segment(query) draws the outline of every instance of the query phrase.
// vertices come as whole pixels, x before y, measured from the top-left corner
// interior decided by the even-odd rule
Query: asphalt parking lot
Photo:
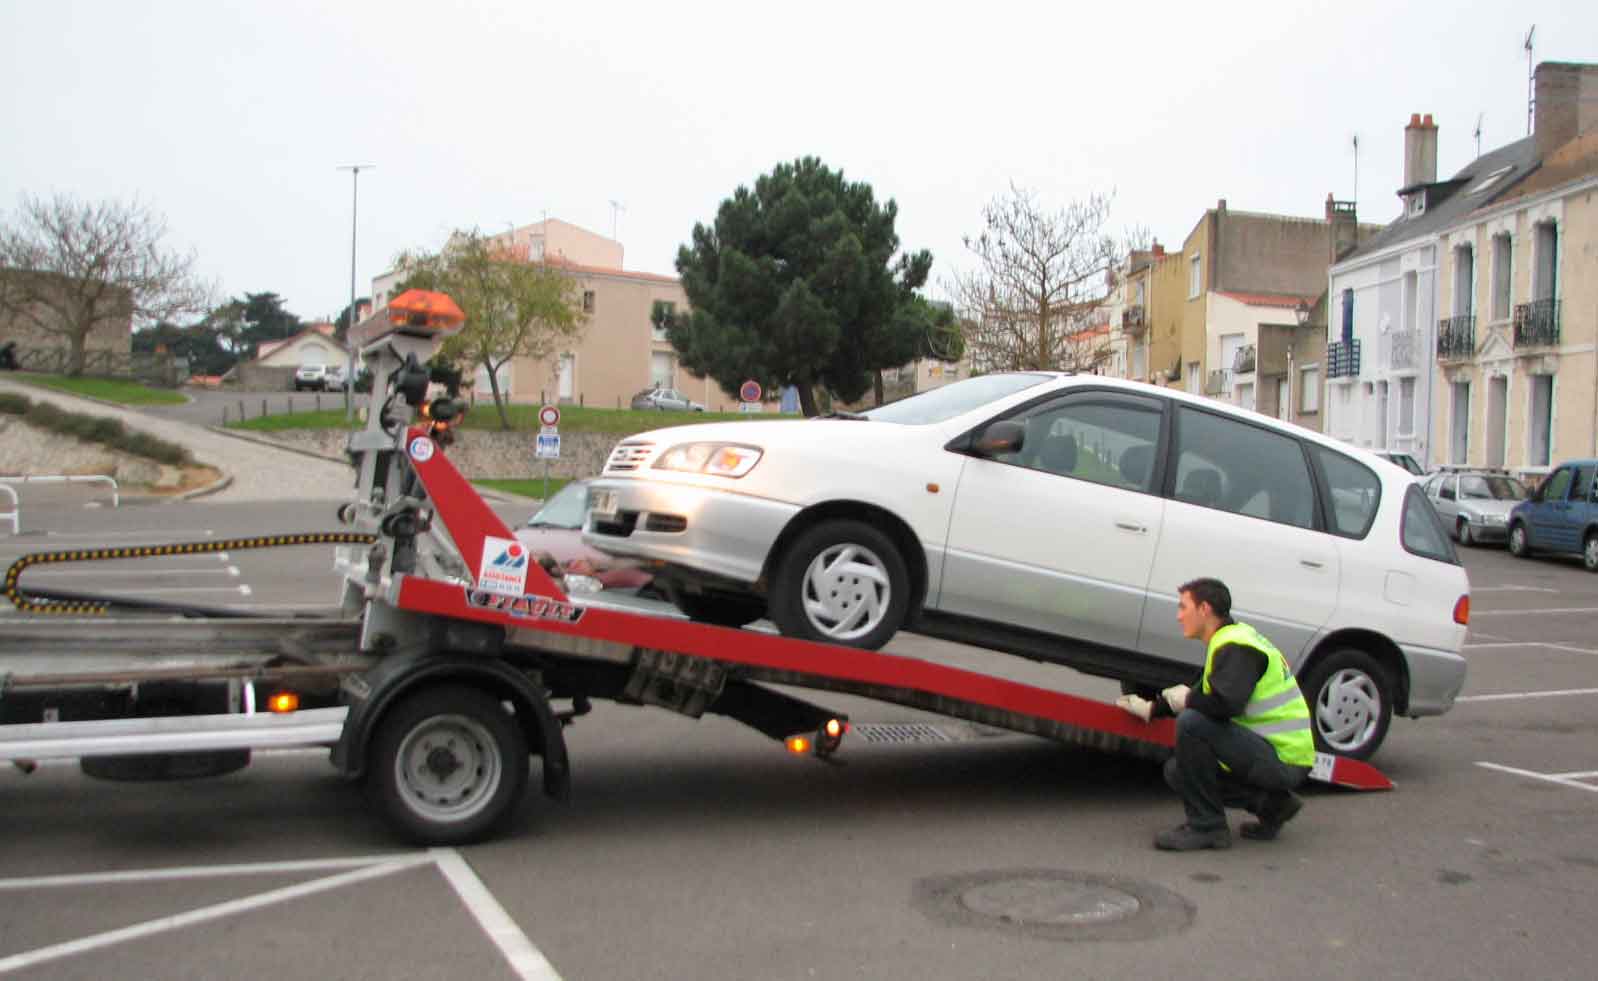
[[[1151,835],[1181,818],[1153,766],[979,729],[863,699],[832,699],[858,723],[902,725],[915,739],[851,739],[835,766],[795,756],[734,723],[603,704],[567,732],[577,781],[569,804],[529,797],[519,829],[488,845],[436,851],[403,848],[315,750],[259,754],[253,767],[222,778],[162,785],[88,780],[69,762],[0,774],[0,973],[35,978],[188,977],[999,978],[1224,975],[1232,977],[1590,977],[1598,891],[1598,579],[1567,560],[1515,560],[1500,550],[1465,550],[1474,599],[1465,697],[1443,718],[1397,721],[1376,762],[1398,785],[1390,794],[1317,791],[1277,843],[1238,842],[1230,851],[1170,856],[1150,849]],[[263,513],[195,503],[74,517],[69,534],[234,535],[239,527],[305,522],[291,507]],[[1070,672],[904,635],[890,649],[1102,698],[1112,686]],[[328,555],[243,564],[239,603],[305,604],[330,580]],[[214,570],[156,587],[227,588]],[[0,561],[37,544],[0,538]]]

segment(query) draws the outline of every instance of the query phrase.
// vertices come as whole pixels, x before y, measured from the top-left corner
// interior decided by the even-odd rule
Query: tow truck
[[[558,800],[570,796],[572,767],[563,733],[601,699],[699,717],[711,712],[740,721],[791,750],[826,760],[839,752],[851,725],[847,715],[794,696],[790,688],[862,697],[1056,741],[1152,760],[1168,757],[1175,737],[1171,719],[1142,723],[1114,705],[926,660],[694,622],[606,603],[531,556],[449,460],[447,451],[464,406],[453,389],[429,399],[435,376],[425,363],[465,318],[447,295],[410,291],[391,302],[385,322],[360,341],[374,376],[364,428],[352,433],[346,449],[356,471],[354,498],[340,509],[341,531],[23,555],[6,571],[5,595],[23,615],[0,621],[0,651],[30,655],[29,666],[0,675],[0,757],[27,771],[40,759],[76,757],[91,776],[127,779],[183,778],[227,772],[247,764],[254,749],[325,745],[336,770],[364,783],[369,798],[402,837],[431,846],[479,841],[503,829],[524,797],[533,757],[540,758],[543,793]],[[26,588],[26,570],[56,563],[331,543],[342,590],[337,617],[274,619],[200,608]],[[1391,782],[1367,763],[1320,753],[1311,777],[1348,788],[1385,790]]]

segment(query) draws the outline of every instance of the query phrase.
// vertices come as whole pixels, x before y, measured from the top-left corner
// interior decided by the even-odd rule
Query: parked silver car
[[[678,390],[667,388],[654,388],[637,393],[631,400],[631,408],[637,410],[668,410],[704,412],[706,407],[701,403],[693,401]]]
[[[1438,513],[1460,544],[1468,546],[1486,543],[1506,543],[1509,513],[1517,503],[1527,498],[1528,490],[1519,480],[1501,471],[1456,469],[1446,469],[1425,480],[1423,486]]]

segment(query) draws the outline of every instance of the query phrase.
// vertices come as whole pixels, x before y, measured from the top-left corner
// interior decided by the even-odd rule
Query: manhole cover
[[[1082,924],[1111,922],[1135,915],[1142,906],[1136,896],[1110,886],[1058,879],[1014,878],[979,884],[961,893],[960,902],[972,912],[1019,924]]]
[[[1065,871],[1035,870],[1003,870],[924,879],[915,884],[912,903],[926,915],[949,925],[983,928],[1043,939],[1068,940],[1143,940],[1183,930],[1192,923],[1194,908],[1185,898],[1158,885],[1138,880]]]

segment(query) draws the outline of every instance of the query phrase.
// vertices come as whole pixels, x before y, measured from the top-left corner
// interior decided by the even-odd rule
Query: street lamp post
[[[344,392],[346,407],[346,420],[353,418],[353,394],[356,377],[354,349],[351,334],[356,321],[356,255],[358,200],[358,177],[362,169],[374,169],[375,165],[364,164],[342,166],[337,169],[352,171],[352,222],[351,245],[350,295],[345,341],[346,353],[346,371]]]
[[[1297,414],[1293,401],[1294,360],[1293,356],[1297,338],[1295,333],[1289,341],[1286,352],[1288,365],[1287,393],[1288,403],[1286,407],[1287,414],[1285,418],[1291,423]],[[1308,303],[1301,299],[1294,308],[1295,319],[1299,328],[1305,327],[1309,320],[1311,309]]]

